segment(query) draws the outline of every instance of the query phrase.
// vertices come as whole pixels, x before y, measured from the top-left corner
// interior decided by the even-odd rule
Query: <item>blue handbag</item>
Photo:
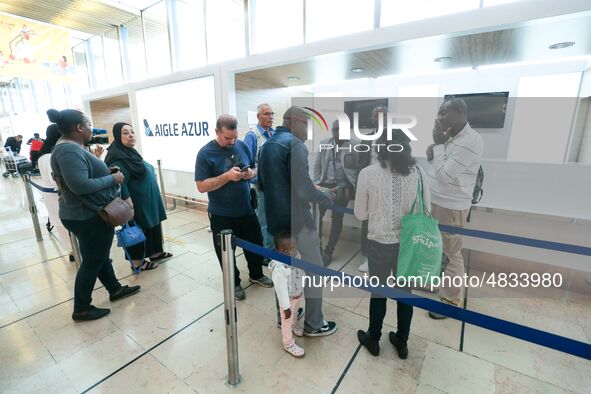
[[[136,245],[147,240],[141,228],[137,225],[130,226],[128,222],[122,226],[122,228],[116,231],[117,241],[117,246],[125,248]]]
[[[122,226],[121,230],[116,230],[117,246],[122,247],[124,251],[126,257],[129,261],[133,270],[136,274],[140,273],[142,265],[138,267],[134,267],[133,261],[126,248],[136,245],[140,243],[145,243],[146,237],[142,230],[139,226],[134,224],[131,227],[128,222]],[[145,257],[145,244],[144,245],[144,259]]]

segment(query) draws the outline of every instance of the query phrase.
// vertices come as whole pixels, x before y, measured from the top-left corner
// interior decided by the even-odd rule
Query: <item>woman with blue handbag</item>
[[[131,260],[132,271],[149,270],[157,268],[159,261],[172,257],[171,253],[163,252],[163,244],[161,222],[167,218],[157,182],[153,166],[143,160],[142,156],[134,148],[136,142],[134,128],[128,123],[120,122],[113,125],[113,143],[109,146],[105,161],[106,165],[118,167],[126,178],[121,186],[121,197],[125,199],[130,196],[133,203],[135,212],[134,221],[143,231],[145,238],[145,242],[139,242],[132,246],[124,247],[127,259]],[[127,232],[131,229],[135,227],[127,227]]]

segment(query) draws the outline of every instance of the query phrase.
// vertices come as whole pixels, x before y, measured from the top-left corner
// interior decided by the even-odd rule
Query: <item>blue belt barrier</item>
[[[483,328],[546,347],[586,359],[591,360],[591,344],[586,343],[515,323],[473,311],[468,310],[389,287],[379,287],[357,286],[351,281],[352,287],[368,291],[378,295],[396,300],[400,300],[404,303],[429,311],[440,314]],[[308,272],[323,276],[337,276],[345,278],[353,278],[353,276],[288,256],[238,238],[233,237],[235,244],[244,249],[268,258],[290,265],[294,264]]]
[[[530,238],[485,231],[464,228],[446,225],[439,225],[440,231],[452,234],[456,234],[485,239],[501,242],[509,243],[532,247],[588,256],[591,256],[591,247],[541,240]],[[354,214],[353,209],[340,206],[333,205],[328,207],[334,211],[350,214]]]
[[[53,188],[47,188],[39,185],[31,181],[29,181],[32,186],[41,191],[47,193],[58,193],[58,191]]]

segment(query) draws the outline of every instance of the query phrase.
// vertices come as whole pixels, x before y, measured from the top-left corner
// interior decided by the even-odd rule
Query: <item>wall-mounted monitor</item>
[[[465,101],[468,109],[468,121],[472,128],[503,128],[505,120],[509,92],[503,92],[478,93],[466,94],[445,95],[445,100],[453,98],[460,98]]]
[[[375,128],[372,121],[372,117],[371,117],[373,109],[379,106],[382,106],[388,109],[388,98],[383,99],[360,100],[352,101],[345,101],[344,106],[344,111],[348,116],[350,120],[352,127],[353,123],[353,113],[356,112],[359,114],[359,129],[371,129]]]

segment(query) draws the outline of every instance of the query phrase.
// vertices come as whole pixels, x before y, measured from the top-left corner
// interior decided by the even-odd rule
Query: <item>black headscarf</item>
[[[126,147],[121,141],[121,132],[123,127],[130,124],[123,122],[118,122],[113,127],[113,132],[114,142],[107,148],[108,152],[105,158],[105,164],[110,165],[117,161],[123,161],[126,168],[129,171],[132,178],[143,178],[146,172],[146,169],[141,155],[133,148]]]
[[[45,154],[51,153],[51,151],[61,136],[58,126],[56,124],[52,124],[47,127],[46,132],[46,138],[42,147],[39,153],[39,158]]]

